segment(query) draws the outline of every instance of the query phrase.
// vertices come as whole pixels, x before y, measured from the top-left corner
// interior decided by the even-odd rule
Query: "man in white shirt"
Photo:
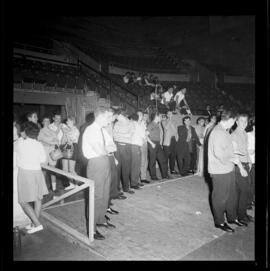
[[[144,126],[141,122],[141,120],[139,123],[139,117],[138,112],[133,114],[132,114],[130,118],[135,128],[134,133],[132,136],[131,143],[131,164],[132,168],[131,173],[131,188],[138,189],[140,189],[140,185],[139,181],[140,177],[141,155],[141,148],[146,138],[146,130]],[[142,115],[140,115],[141,117],[142,119]]]
[[[94,223],[95,231],[94,238],[98,240],[102,240],[106,238],[96,230],[96,226],[115,227],[115,226],[107,222],[105,216],[107,211],[109,200],[110,189],[111,175],[110,163],[109,158],[107,154],[105,143],[105,138],[103,128],[107,126],[109,121],[109,114],[108,109],[103,108],[99,108],[94,112],[95,116],[95,121],[85,129],[82,140],[82,147],[83,155],[88,159],[87,170],[87,177],[95,182],[95,198]]]
[[[174,108],[173,108],[175,104],[175,102],[173,100],[173,94],[174,96],[173,92],[176,88],[175,84],[173,87],[168,89],[165,93],[163,93],[162,97],[161,104],[163,104],[169,109],[174,110]]]
[[[184,88],[182,89],[176,93],[175,97],[174,95],[174,100],[176,103],[176,108],[180,108],[179,109],[181,108],[181,104],[182,100],[184,102],[184,106],[188,107],[188,105],[185,98],[186,90],[186,88]]]

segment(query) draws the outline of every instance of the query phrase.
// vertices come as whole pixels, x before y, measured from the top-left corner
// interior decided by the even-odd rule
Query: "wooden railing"
[[[87,245],[93,241],[94,231],[94,181],[62,170],[46,165],[42,165],[42,169],[50,171],[67,177],[83,183],[80,185],[60,196],[43,204],[42,211],[53,207],[48,207],[58,202],[62,202],[66,198],[76,193],[85,189],[89,188],[89,193],[88,202],[89,206],[88,211],[88,222],[87,224],[88,236],[86,236],[74,229],[64,223],[46,212],[42,212],[42,216],[49,220],[49,221],[57,226],[80,241]]]

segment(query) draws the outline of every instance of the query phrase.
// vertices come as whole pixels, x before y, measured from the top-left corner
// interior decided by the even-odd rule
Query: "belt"
[[[117,144],[122,145],[127,145],[131,143],[129,143],[117,142],[116,141]]]

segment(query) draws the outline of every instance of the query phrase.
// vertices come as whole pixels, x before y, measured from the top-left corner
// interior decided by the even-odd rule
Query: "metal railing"
[[[82,242],[87,245],[93,241],[94,231],[94,181],[62,170],[46,165],[42,165],[42,169],[50,171],[67,177],[83,183],[82,185],[77,186],[73,189],[60,196],[55,199],[49,201],[42,205],[42,210],[49,209],[49,206],[62,201],[66,198],[76,193],[85,189],[89,188],[89,193],[88,202],[89,206],[88,211],[88,219],[87,228],[88,236],[86,236],[59,220],[53,216],[45,212],[42,212],[42,216],[49,220],[50,222]],[[60,205],[54,206],[56,207]]]

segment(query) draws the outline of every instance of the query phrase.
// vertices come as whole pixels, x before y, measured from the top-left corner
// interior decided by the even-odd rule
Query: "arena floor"
[[[94,240],[88,250],[78,242],[72,243],[66,235],[61,236],[60,231],[44,220],[45,230],[30,236],[22,236],[22,253],[13,256],[15,260],[133,260],[137,261],[152,260],[229,260],[254,260],[254,224],[250,224],[247,228],[235,227],[235,233],[226,233],[214,227],[213,220],[209,205],[208,196],[209,192],[208,187],[203,178],[196,176],[188,176],[182,178],[145,185],[142,190],[136,192],[132,195],[128,194],[126,200],[113,200],[113,208],[119,211],[120,215],[109,215],[112,223],[116,225],[116,229],[109,229],[99,228],[100,232],[107,238],[102,241]],[[68,202],[58,207],[47,209],[46,212],[52,215],[86,235],[86,223],[84,215],[84,201],[81,196],[73,197],[74,203]],[[43,242],[47,242],[47,249],[40,248]],[[249,211],[252,216],[255,211]]]

